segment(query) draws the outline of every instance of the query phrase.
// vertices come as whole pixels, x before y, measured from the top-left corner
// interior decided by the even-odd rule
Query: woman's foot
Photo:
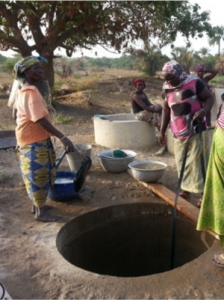
[[[224,254],[215,254],[212,260],[212,262],[216,265],[220,267],[224,267]]]
[[[44,207],[41,208],[37,207],[35,209],[35,214],[34,218],[39,221],[46,222],[53,222],[57,221],[62,217],[58,216],[52,215],[48,213],[46,208]]]
[[[31,213],[34,214],[35,214],[36,208],[33,204],[31,208]],[[54,208],[53,207],[49,205],[45,205],[44,208],[47,210]]]
[[[191,193],[186,191],[182,191],[179,193],[179,197],[180,196],[185,199],[189,199],[191,195]]]

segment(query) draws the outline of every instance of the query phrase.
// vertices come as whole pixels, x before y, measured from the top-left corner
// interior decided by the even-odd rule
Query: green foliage
[[[122,57],[114,59],[111,62],[111,68],[124,69],[134,70],[138,64],[138,59],[133,55],[123,55]]]
[[[191,66],[191,70],[194,71],[195,66],[200,63],[204,64],[206,68],[206,69],[210,70],[215,69],[216,64],[220,56],[216,55],[215,56],[208,54],[207,55],[205,54],[210,52],[206,50],[207,51],[202,50],[204,49],[203,47],[201,50],[193,53],[193,64]],[[205,49],[207,49],[206,47]]]
[[[136,69],[136,64],[137,66],[138,61],[136,57],[132,55],[123,55],[119,58],[109,58],[105,57],[101,58],[89,58],[84,61],[84,63],[85,67],[90,68],[95,67],[99,67],[98,70],[98,72],[100,68],[104,68],[104,67],[108,68],[125,69],[129,69],[131,70]]]
[[[169,56],[163,55],[158,47],[154,45],[147,41],[144,41],[144,49],[136,49],[130,48],[127,52],[131,53],[135,58],[136,60],[137,69],[150,76],[154,76],[156,73],[156,71],[162,70],[161,69],[165,62],[169,60]]]
[[[3,65],[3,71],[5,71],[11,73],[13,72],[13,69],[16,62],[18,62],[18,60],[22,58],[21,57],[20,55],[15,55],[12,57],[7,57]]]
[[[191,36],[194,37],[200,37],[204,31],[209,31],[211,27],[207,21],[209,13],[200,11],[200,7],[196,4],[192,5],[187,1],[0,1],[0,50],[5,50],[12,49],[20,53],[23,57],[29,55],[34,51],[41,55],[48,54],[48,65],[43,68],[52,88],[54,81],[53,59],[55,50],[62,47],[66,52],[67,56],[71,57],[77,48],[85,48],[89,49],[98,44],[102,45],[106,48],[114,48],[119,52],[123,49],[127,49],[129,45],[139,39],[144,40],[149,40],[152,38],[157,38],[159,48],[175,40],[178,32],[187,38]]]
[[[216,56],[209,55],[205,57],[204,56],[203,60],[202,60],[205,65],[206,69],[210,70],[214,69],[218,59],[218,58],[217,54]]]
[[[163,54],[159,51],[155,51],[155,52],[148,53],[148,55],[144,56],[142,60],[142,65],[144,66],[140,66],[138,69],[144,72],[146,75],[153,76],[157,73],[156,72],[161,70],[164,63],[168,61],[170,59],[165,55],[161,55]]]
[[[215,77],[211,80],[209,81],[212,83],[224,83],[224,76],[217,76]]]
[[[203,56],[201,57],[205,57],[209,55],[210,49],[205,47],[203,47],[197,52],[201,55]]]
[[[218,55],[220,55],[221,49],[221,40],[224,40],[224,26],[214,26],[216,27],[211,27],[213,28],[209,31],[208,35],[209,39],[209,45],[213,45],[217,44],[218,46]]]
[[[73,122],[73,121],[72,117],[63,115],[64,114],[61,113],[57,114],[56,119],[55,117],[56,123],[61,124],[69,124]]]
[[[73,77],[76,79],[80,79],[81,77],[82,76],[78,74],[74,74]]]
[[[176,47],[174,48],[173,49],[171,53],[172,57],[172,58],[181,64],[186,72],[189,73],[192,66],[193,66],[194,60],[194,51],[185,47]]]
[[[217,88],[223,88],[224,84],[224,76],[217,76],[210,81],[210,85]]]
[[[1,65],[6,61],[6,57],[0,54],[0,65]]]

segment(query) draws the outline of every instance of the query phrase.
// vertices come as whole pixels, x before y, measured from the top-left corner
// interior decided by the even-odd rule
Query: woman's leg
[[[47,222],[57,221],[60,217],[49,214],[46,207],[46,201],[49,189],[52,182],[55,177],[55,166],[54,168],[55,155],[53,150],[52,145],[49,141],[42,141],[34,144],[19,148],[20,154],[20,165],[23,176],[25,179],[25,183],[28,194],[33,203],[34,216],[36,220]]]
[[[207,170],[205,186],[203,194],[203,198],[197,224],[197,230],[203,230],[211,232],[215,235],[219,236],[220,244],[223,249],[224,247],[224,188],[223,190],[224,182],[224,131],[217,127],[214,132],[213,137],[212,147],[211,148],[209,162]],[[220,254],[216,254],[213,259],[213,263],[219,266],[224,266],[224,250],[220,256]]]

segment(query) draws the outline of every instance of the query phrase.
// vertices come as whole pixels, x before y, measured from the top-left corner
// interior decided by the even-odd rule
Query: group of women
[[[223,106],[216,122],[211,149],[209,149],[208,134],[206,129],[211,125],[209,117],[214,100],[206,82],[202,79],[206,71],[203,65],[196,66],[196,72],[200,72],[200,76],[196,76],[187,74],[178,62],[173,60],[166,63],[162,69],[165,80],[162,90],[162,95],[164,100],[162,109],[155,111],[153,105],[148,101],[146,96],[143,91],[145,87],[144,81],[139,79],[134,81],[136,91],[132,98],[132,108],[136,107],[139,109],[133,109],[137,119],[139,119],[139,111],[141,116],[156,114],[159,121],[159,143],[166,146],[166,131],[168,126],[174,135],[174,151],[177,169],[179,177],[184,158],[186,160],[185,167],[182,179],[180,197],[189,198],[192,193],[198,193],[202,195],[198,203],[198,207],[201,207],[197,225],[197,230],[205,230],[211,232],[219,238],[221,247],[224,247],[224,174],[224,111]],[[222,254],[216,254],[213,258],[213,263],[224,268],[224,253]],[[210,71],[212,78],[217,75],[217,71]],[[144,119],[152,124],[151,119]]]
[[[152,104],[144,92],[145,86],[144,80],[138,79],[133,82],[136,90],[132,97],[132,107],[137,119],[148,122],[156,126],[159,132],[159,141],[162,146],[166,144],[165,134],[169,125],[174,137],[174,151],[178,174],[180,174],[180,170],[185,155],[186,157],[186,164],[181,186],[182,190],[180,195],[187,199],[191,193],[202,193],[201,208],[197,226],[197,230],[207,230],[219,236],[221,246],[224,247],[224,204],[223,200],[224,172],[224,109],[221,109],[214,133],[213,140],[209,157],[208,138],[206,127],[206,117],[211,110],[214,100],[209,90],[200,78],[185,73],[181,65],[175,61],[169,61],[164,65],[163,70],[165,81],[163,85],[163,107],[158,104]],[[75,151],[74,146],[70,139],[52,125],[47,106],[37,87],[39,81],[43,80],[43,71],[41,65],[43,57],[28,56],[17,62],[14,68],[15,78],[21,82],[21,87],[17,94],[14,106],[14,116],[17,124],[16,128],[17,150],[22,174],[28,195],[32,201],[32,211],[36,220],[47,222],[57,221],[59,217],[49,213],[46,202],[49,189],[54,183],[56,173],[55,162],[55,152],[51,140],[52,135],[57,137],[63,144],[67,152]],[[214,256],[213,262],[220,266],[224,266],[224,254]],[[207,170],[205,179],[203,169]]]

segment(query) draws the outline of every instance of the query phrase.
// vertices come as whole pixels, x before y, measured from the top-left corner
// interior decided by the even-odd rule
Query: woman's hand
[[[69,152],[74,152],[75,150],[75,148],[71,140],[65,136],[64,136],[60,139],[64,146],[66,151]]]
[[[197,121],[202,122],[203,121],[205,116],[206,116],[207,113],[204,108],[202,109],[201,109],[194,114],[193,116],[193,120],[199,120]]]
[[[51,122],[44,117],[45,118],[40,119],[37,121],[36,122],[52,135],[55,136],[60,139],[64,146],[65,146],[65,150],[68,152],[72,152],[75,151],[75,148],[73,144],[70,139],[65,136],[52,125]]]
[[[162,111],[162,106],[158,104],[154,104],[156,105],[150,105],[148,111],[155,113],[160,113],[161,115]]]
[[[166,144],[165,132],[160,132],[158,138],[159,143],[161,146],[165,146]]]

